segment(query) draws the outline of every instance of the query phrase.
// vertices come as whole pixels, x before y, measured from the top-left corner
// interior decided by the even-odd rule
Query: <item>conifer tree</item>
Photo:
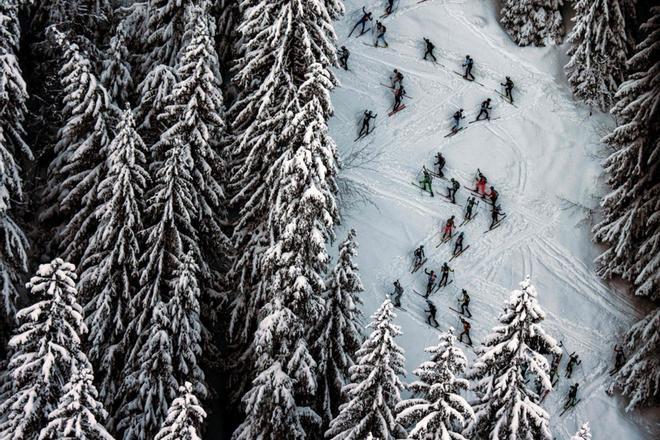
[[[571,440],[591,440],[592,438],[590,429],[589,424],[588,422],[585,422],[574,436],[571,437]]]
[[[149,181],[149,176],[145,169],[145,146],[135,129],[135,123],[130,110],[125,110],[117,127],[117,134],[108,147],[108,158],[107,173],[99,185],[99,199],[103,203],[95,210],[100,223],[91,239],[82,260],[83,269],[80,280],[80,290],[83,297],[88,298],[85,308],[90,341],[89,357],[96,370],[101,399],[109,405],[116,396],[120,380],[118,372],[123,368],[126,356],[125,337],[130,317],[130,304],[137,287],[140,246],[138,234],[142,229],[142,213],[144,209],[144,193]]]
[[[19,5],[18,0],[4,0],[0,6],[0,54],[5,53],[11,53],[16,54],[19,45],[20,35],[20,24],[18,15],[19,9]]]
[[[41,214],[41,219],[61,225],[56,232],[53,245],[62,249],[67,259],[78,262],[96,226],[94,212],[98,204],[98,185],[104,174],[107,147],[110,141],[109,122],[110,99],[104,87],[97,81],[92,64],[83,54],[76,44],[70,42],[64,34],[53,28],[50,34],[63,51],[63,65],[59,72],[60,81],[64,89],[64,107],[63,112],[66,122],[58,133],[58,139],[54,149],[55,157],[48,168],[48,180],[44,191],[45,205],[49,207]]]
[[[395,409],[401,400],[400,393],[405,387],[398,376],[404,373],[404,352],[393,339],[401,333],[400,327],[393,324],[393,320],[396,316],[393,311],[394,307],[389,300],[386,300],[372,316],[372,322],[367,326],[374,330],[357,352],[358,362],[350,368],[351,382],[343,389],[349,401],[341,406],[340,413],[330,424],[330,428],[324,435],[334,440],[366,438],[369,433],[381,439],[392,440],[406,435],[402,427],[395,419]]]
[[[131,67],[129,60],[130,53],[126,45],[127,36],[127,32],[124,28],[126,22],[122,21],[118,25],[112,38],[102,63],[102,70],[100,78],[102,83],[108,92],[114,104],[119,108],[124,108],[129,104],[128,99],[133,87],[133,83]]]
[[[506,31],[519,46],[525,46],[529,45],[542,46],[546,44],[557,44],[561,43],[564,31],[562,17],[560,10],[564,0],[504,0],[500,20]]]
[[[176,76],[174,68],[163,65],[158,65],[152,69],[138,87],[138,93],[141,99],[136,110],[136,118],[140,129],[144,139],[150,143],[154,143],[158,140],[160,133],[160,124],[157,120],[157,116],[164,111],[166,99],[170,96],[176,82]]]
[[[201,440],[201,436],[198,433],[198,429],[202,424],[206,417],[206,413],[199,403],[197,398],[193,392],[193,387],[191,383],[185,382],[183,386],[179,387],[179,392],[178,396],[172,403],[168,410],[167,417],[162,427],[156,436],[154,440]]]
[[[573,19],[576,23],[568,38],[571,47],[568,52],[571,57],[569,62],[565,67],[575,97],[584,102],[591,107],[606,111],[610,109],[615,92],[623,80],[624,68],[630,44],[622,8],[622,0],[578,0],[575,7],[576,15]]]
[[[312,331],[309,339],[314,342],[313,352],[318,368],[318,402],[317,407],[326,428],[331,420],[337,415],[339,406],[342,402],[342,390],[349,378],[349,368],[354,365],[355,354],[362,342],[359,320],[361,316],[358,306],[363,303],[358,295],[364,290],[358,274],[358,268],[354,260],[357,255],[356,233],[351,228],[347,237],[340,245],[336,264],[326,283],[327,290],[324,296],[325,304],[323,313]]]
[[[24,440],[37,438],[41,429],[47,425],[47,417],[57,406],[58,400],[64,393],[62,387],[70,378],[73,368],[88,369],[92,367],[81,349],[81,336],[87,332],[81,307],[77,302],[75,266],[58,258],[49,263],[41,265],[36,274],[27,285],[36,301],[31,305],[19,311],[16,316],[19,325],[9,343],[12,353],[8,366],[8,374],[11,389],[0,404],[0,438]]]
[[[62,396],[57,406],[48,416],[49,420],[48,424],[40,433],[39,440],[51,439],[56,440],[64,439],[89,440],[113,440],[112,436],[108,433],[102,424],[103,420],[107,417],[107,413],[97,398],[97,391],[93,384],[94,377],[91,370],[84,368],[78,372],[75,368],[64,387]]]
[[[171,330],[173,351],[173,361],[174,373],[179,383],[192,384],[195,394],[204,399],[207,395],[204,374],[199,365],[202,352],[201,344],[202,334],[202,326],[200,320],[200,307],[199,302],[200,292],[197,281],[197,274],[199,269],[195,262],[191,253],[182,257],[179,269],[175,273],[176,279],[172,296],[168,304],[172,326]]]
[[[540,383],[541,393],[552,388],[549,374],[550,366],[544,354],[561,354],[561,349],[553,338],[547,335],[540,324],[546,316],[538,304],[536,290],[528,279],[520,283],[520,290],[513,291],[499,318],[500,325],[494,327],[492,333],[486,337],[478,353],[478,357],[468,374],[468,378],[475,380],[474,390],[478,397],[473,406],[475,419],[463,434],[468,438],[506,438],[510,440],[521,440],[531,438],[542,440],[548,440],[552,438],[549,428],[549,415],[539,404],[539,396],[527,386],[528,377],[533,378],[532,383]]]
[[[169,404],[175,397],[178,387],[174,374],[172,362],[172,346],[170,334],[172,324],[167,315],[167,308],[164,303],[159,302],[152,307],[151,319],[144,330],[146,337],[143,344],[136,348],[136,355],[132,357],[131,361],[135,366],[127,371],[127,375],[120,391],[125,400],[119,410],[119,420],[117,428],[125,440],[148,440],[154,438],[165,420]]]
[[[442,439],[463,440],[467,439],[461,434],[467,424],[474,416],[474,412],[468,403],[459,393],[468,389],[469,385],[468,381],[457,376],[463,374],[467,367],[467,360],[461,349],[455,346],[456,338],[453,334],[453,328],[439,336],[439,342],[437,346],[426,347],[425,351],[431,353],[431,359],[423,363],[413,372],[420,379],[407,386],[413,393],[415,397],[401,402],[397,406],[397,421],[404,426],[413,426],[407,438],[420,440],[431,439]]]

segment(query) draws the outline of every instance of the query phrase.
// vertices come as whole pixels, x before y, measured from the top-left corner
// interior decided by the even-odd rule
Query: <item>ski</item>
[[[479,82],[474,79],[468,79],[465,75],[455,71],[452,72],[458,75],[464,79],[470,82],[474,82],[484,87],[485,87],[485,85]]]
[[[473,344],[469,344],[466,342],[464,342],[460,340],[456,339],[457,342],[461,342],[460,343],[470,347],[470,348],[474,349],[474,345]]]
[[[426,257],[419,265],[414,266],[413,271],[412,269],[411,273],[414,273],[422,267],[426,263],[427,259]]]
[[[372,28],[369,28],[367,29],[363,32],[356,36],[355,38],[359,38],[360,37],[366,33],[372,30],[370,29]]]
[[[471,317],[468,317],[464,315],[459,311],[451,307],[449,307],[449,309],[457,313],[467,319],[471,319]]]
[[[453,283],[453,279],[446,284],[447,285],[441,286],[440,286],[439,282],[438,284],[434,290],[432,291],[432,295],[433,294],[439,291],[442,287],[446,287],[452,284]]]
[[[395,307],[406,312],[408,312],[407,309],[403,308],[404,307],[394,305]]]
[[[449,260],[450,263],[453,259],[454,259],[458,257],[465,251],[468,249],[469,249],[470,245],[468,245],[457,254],[453,255]]]
[[[450,237],[446,239],[442,239],[440,243],[437,246],[436,244],[436,248],[440,247],[442,244],[446,243],[451,240],[452,237],[450,235]]]
[[[499,119],[500,119],[500,117],[496,117],[494,118],[479,119],[477,120],[469,121],[470,124],[478,122],[487,121],[493,121]]]
[[[510,101],[508,97],[504,94],[500,92],[499,91],[494,89],[494,91],[500,95],[506,102],[515,107],[518,108],[514,103]]]
[[[581,400],[582,399],[578,399],[574,404],[564,408],[563,410],[559,415],[559,417],[563,416],[565,413],[575,407]]]
[[[439,194],[439,195],[450,203],[455,205],[463,207],[459,204],[457,202],[453,202],[450,198],[443,194]]]
[[[433,196],[434,198],[434,193],[430,192],[429,191],[425,189],[421,186],[413,182],[411,182],[413,185],[430,194],[432,198]]]
[[[395,89],[393,88],[395,87],[387,85],[383,83],[378,83],[381,85],[391,89]]]
[[[501,225],[503,220],[506,218],[506,214],[504,215],[503,215],[501,219],[497,222],[495,224],[492,228],[489,228],[489,230],[485,231],[484,234],[489,232],[497,228]]]
[[[474,219],[478,214],[478,212],[477,212],[469,219],[465,219],[460,225],[459,223],[459,227],[464,225],[468,223]]]
[[[453,130],[448,134],[444,136],[445,138],[450,137],[456,134],[465,128],[466,127],[461,127],[456,130]]]
[[[414,293],[425,298],[426,299],[428,299],[428,297],[420,293],[414,289],[412,289]]]
[[[429,170],[429,173],[435,177],[438,178],[442,179],[446,181],[450,181],[443,175],[442,176],[437,173],[434,172]]]
[[[364,44],[371,47],[378,48],[388,48],[389,46],[390,45],[382,46],[376,44],[372,44],[364,42],[361,42]]]
[[[367,137],[372,131],[373,133],[373,129],[369,131],[366,134],[358,136],[354,141],[355,142],[362,138]]]
[[[394,110],[389,113],[388,112],[388,116],[391,116],[406,108],[406,106],[407,105],[403,104],[396,110]]]

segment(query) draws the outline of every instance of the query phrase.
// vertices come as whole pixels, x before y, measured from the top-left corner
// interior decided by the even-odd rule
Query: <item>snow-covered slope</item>
[[[544,327],[571,351],[577,351],[583,360],[570,381],[563,378],[566,355],[562,362],[562,379],[544,405],[551,415],[554,436],[567,439],[587,419],[592,424],[594,439],[646,439],[658,434],[656,424],[636,413],[626,414],[620,401],[604,394],[617,335],[641,313],[624,290],[605,285],[595,274],[592,261],[599,251],[590,241],[590,211],[599,203],[602,147],[598,141],[612,122],[606,115],[589,116],[589,111],[573,101],[561,67],[566,63],[565,48],[518,48],[498,25],[494,1],[401,0],[397,11],[385,19],[389,49],[366,46],[372,36],[345,38],[361,15],[362,3],[346,0],[346,15],[336,26],[340,44],[350,49],[349,72],[337,71],[341,84],[333,94],[336,116],[330,121],[331,131],[344,157],[362,146],[379,157],[364,166],[344,170],[342,177],[368,194],[370,202],[344,209],[344,228],[355,227],[361,245],[359,262],[365,289],[365,315],[372,314],[398,277],[406,291],[398,320],[404,332],[400,342],[406,351],[408,372],[426,358],[423,349],[436,341],[436,331],[424,323],[424,300],[410,290],[423,291],[426,281],[422,271],[410,275],[411,253],[419,244],[424,244],[429,258],[426,267],[437,270],[449,258],[453,245],[437,248],[439,227],[452,214],[462,219],[462,210],[438,196],[431,198],[412,185],[423,164],[431,168],[436,152],[442,151],[447,159],[447,174],[470,186],[477,167],[500,192],[503,209],[509,215],[501,227],[485,235],[491,216],[482,202],[477,219],[462,228],[470,248],[451,264],[456,281],[433,296],[441,326],[460,326],[457,315],[447,308],[455,305],[461,288],[466,288],[472,297],[473,339],[478,342],[494,324],[508,293],[529,273],[538,290],[540,303],[548,315]],[[389,118],[386,113],[393,103],[392,92],[383,86],[394,67],[403,71],[407,92],[413,98],[405,101],[408,108]],[[354,144],[362,113],[367,107],[378,113],[375,132]],[[558,418],[568,387],[575,380],[580,381],[581,404],[562,418]],[[467,53],[476,60],[474,73],[485,86],[467,82],[454,73]],[[514,79],[517,109],[506,103],[494,92],[507,74]],[[494,101],[494,121],[467,125],[486,96]],[[451,113],[461,107],[465,109],[467,129],[448,139]],[[423,36],[436,44],[436,55],[445,68],[420,59],[424,51]],[[378,17],[387,3],[371,1],[365,5]],[[457,203],[464,204],[468,194],[464,187],[458,192]],[[444,192],[445,181],[435,179],[434,188]]]

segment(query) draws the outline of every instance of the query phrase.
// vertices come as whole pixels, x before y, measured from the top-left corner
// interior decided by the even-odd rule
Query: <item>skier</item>
[[[494,186],[490,186],[490,191],[488,195],[493,205],[494,207],[496,203],[499,196],[499,194],[494,188]]]
[[[363,14],[362,18],[356,23],[354,27],[349,34],[349,38],[350,37],[355,29],[360,25],[361,25],[361,31],[360,35],[364,34],[365,32],[365,26],[368,21],[372,21],[372,13],[366,11],[364,5],[362,8]]]
[[[472,317],[471,313],[469,310],[470,297],[465,289],[462,289],[461,308],[461,314],[463,314],[467,313],[467,315],[470,319]]]
[[[475,121],[479,121],[481,117],[481,116],[485,114],[487,120],[490,120],[490,116],[488,112],[488,110],[493,110],[490,106],[491,98],[487,98],[486,100],[482,102],[480,112]]]
[[[464,62],[462,66],[465,67],[465,74],[462,76],[466,79],[469,79],[468,76],[471,77],[471,81],[475,79],[471,72],[474,62],[470,55],[466,55],[465,61]]]
[[[501,83],[501,85],[505,87],[505,93],[506,97],[510,100],[511,103],[513,103],[513,100],[511,92],[514,87],[514,83],[512,81],[509,76],[506,76],[506,79],[505,83]]]
[[[430,173],[424,166],[423,171],[423,178],[420,182],[420,186],[421,186],[423,190],[427,190],[431,195],[433,198],[434,194],[432,190],[432,178]]]
[[[447,221],[443,229],[443,232],[442,241],[444,241],[451,238],[453,233],[453,230],[455,226],[455,216],[452,215]]]
[[[454,272],[448,265],[446,261],[442,266],[441,270],[442,274],[441,279],[438,285],[438,288],[446,286],[448,280],[449,272]]]
[[[395,112],[399,109],[401,105],[402,97],[406,95],[405,88],[401,85],[400,87],[394,90],[395,104],[394,102],[393,111],[396,111]]]
[[[615,355],[615,363],[614,370],[615,372],[619,370],[624,364],[626,360],[625,355],[623,348],[618,346],[619,345],[615,345],[614,349]]]
[[[429,296],[435,284],[436,279],[437,281],[437,276],[433,270],[429,271],[425,269],[424,271],[428,276],[426,294],[426,298]]]
[[[427,38],[423,38],[424,41],[426,45],[426,50],[423,59],[426,60],[428,55],[432,57],[434,62],[438,62],[434,54],[433,55],[433,51],[435,47],[433,43],[428,39]]]
[[[388,4],[385,10],[387,16],[393,12],[393,8],[394,0],[388,0]]]
[[[447,198],[451,200],[451,202],[455,204],[456,203],[455,196],[457,191],[460,187],[460,183],[453,178],[451,178],[450,183],[451,183],[451,187],[447,187],[448,193]]]
[[[578,355],[574,352],[573,353],[569,355],[569,359],[566,368],[565,378],[570,378],[572,374],[574,365],[577,365],[581,364],[581,360],[578,359]]]
[[[574,385],[570,386],[567,398],[563,409],[567,409],[577,404],[577,393],[579,385],[580,384],[576,382]]]
[[[482,195],[486,194],[485,193],[487,180],[485,176],[481,173],[480,169],[477,170],[478,174],[476,180],[476,184],[474,192],[476,192]]]
[[[397,84],[401,88],[404,77],[397,69],[393,69],[393,73],[390,77],[390,78],[392,84],[391,88],[397,88]]]
[[[563,354],[558,355],[554,354],[553,353],[553,358],[550,370],[550,377],[551,383],[555,384],[554,383],[557,376],[558,371]]]
[[[468,342],[467,343],[468,345],[472,345],[470,334],[471,325],[468,321],[461,317],[459,317],[463,325],[463,331],[459,336],[459,341],[462,342],[462,338],[464,334],[467,338]]]
[[[347,61],[350,55],[350,53],[346,47],[345,46],[341,46],[339,53],[339,62],[340,66],[346,70],[349,70],[347,65]]]
[[[495,205],[497,206],[493,206],[491,217],[492,220],[489,229],[493,229],[494,226],[500,221],[499,216],[501,213],[501,206],[499,205]]]
[[[442,153],[438,152],[436,156],[436,160],[435,164],[437,167],[437,172],[438,176],[442,178],[444,176],[443,171],[442,171],[446,162],[444,157],[443,157]]]
[[[429,309],[424,311],[428,313],[427,322],[428,324],[435,327],[435,328],[439,327],[439,324],[436,319],[436,311],[437,311],[435,306],[430,300],[426,300]],[[435,323],[433,324],[431,323],[431,319]]]
[[[424,246],[420,244],[420,248],[415,249],[414,254],[415,262],[414,260],[414,265],[415,267],[419,267],[422,263],[422,262],[425,257]]]
[[[376,118],[378,114],[374,114],[369,110],[365,110],[363,119],[362,123],[362,127],[359,134],[360,137],[364,135],[369,134],[370,130],[370,120]]]
[[[384,44],[384,47],[388,47],[388,44],[385,39],[384,36],[386,32],[386,28],[380,21],[376,21],[376,32],[377,36],[375,44],[375,47],[379,47],[379,41],[381,41],[381,39]]]
[[[452,127],[452,131],[454,132],[458,131],[458,130],[460,126],[460,120],[466,118],[463,114],[464,110],[462,108],[455,112],[453,116],[454,122],[454,126]]]
[[[467,220],[471,220],[472,218],[472,211],[474,206],[476,202],[476,200],[474,196],[470,197],[469,197],[467,201],[465,214],[464,218]]]
[[[453,255],[455,257],[459,254],[463,252],[463,246],[464,234],[462,231],[458,236],[455,242],[455,245]]]
[[[400,284],[399,280],[397,280],[393,283],[395,288],[395,289],[391,296],[393,296],[394,306],[398,307],[402,306],[400,300],[404,292],[403,288]]]

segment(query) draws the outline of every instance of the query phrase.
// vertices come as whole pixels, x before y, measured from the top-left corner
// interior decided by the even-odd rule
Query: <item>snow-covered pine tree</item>
[[[51,36],[63,51],[63,65],[59,72],[59,78],[64,90],[64,107],[62,111],[66,122],[58,133],[58,139],[54,149],[55,156],[48,169],[48,179],[44,189],[44,208],[40,219],[59,226],[53,238],[55,248],[61,248],[65,257],[72,261],[78,261],[86,248],[96,226],[94,212],[98,205],[98,185],[105,172],[106,151],[110,140],[110,99],[104,87],[97,81],[92,64],[84,55],[75,44],[55,28],[50,28]]]
[[[626,60],[631,44],[627,32],[622,7],[622,0],[578,0],[575,6],[576,15],[573,19],[576,23],[568,38],[571,47],[568,52],[571,57],[565,68],[575,96],[591,107],[606,111],[610,110],[615,92],[623,80]]]
[[[58,258],[47,264],[40,265],[36,274],[27,285],[36,302],[18,312],[16,316],[19,325],[9,343],[12,354],[8,366],[8,375],[11,383],[9,392],[0,404],[0,439],[25,440],[37,438],[41,429],[47,425],[47,417],[56,407],[59,399],[63,394],[62,385],[68,381],[73,368],[92,368],[81,348],[81,335],[87,332],[81,308],[77,301],[75,266]]]
[[[463,434],[468,438],[506,438],[510,440],[529,439],[548,440],[552,438],[549,428],[549,415],[539,404],[539,396],[527,386],[527,375],[532,377],[532,383],[540,383],[543,392],[552,389],[549,373],[550,367],[545,354],[560,354],[562,350],[554,339],[546,334],[540,324],[546,316],[537,302],[537,291],[527,278],[520,285],[520,289],[512,292],[499,319],[500,323],[484,340],[474,364],[468,373],[468,378],[476,380],[473,389],[477,395],[477,399],[472,405],[476,416]]]
[[[113,440],[112,436],[107,432],[102,423],[106,419],[107,415],[102,403],[97,400],[97,391],[93,384],[94,378],[91,369],[83,368],[79,371],[75,368],[63,388],[63,394],[54,410],[49,413],[47,426],[42,429],[39,435],[39,440],[58,440],[65,439],[88,440]]]
[[[657,120],[660,116],[658,101],[660,94],[660,67],[657,62],[660,52],[660,6],[652,9],[652,17],[641,27],[646,37],[637,47],[627,66],[630,72],[629,79],[622,84],[616,96],[617,101],[612,111],[620,125],[603,140],[615,150],[605,162],[605,169],[608,175],[608,183],[613,190],[602,201],[604,219],[594,227],[595,239],[609,247],[597,260],[601,275],[607,278],[620,277],[634,285],[635,295],[646,296],[655,301],[660,300],[660,219],[655,215],[660,198],[660,146]]]
[[[136,111],[136,118],[143,137],[150,144],[157,142],[160,135],[160,125],[156,117],[163,112],[165,108],[167,98],[171,95],[173,88],[177,81],[174,68],[163,65],[158,65],[150,71],[142,82],[138,85],[138,93],[141,98]]]
[[[180,139],[185,142],[192,166],[193,189],[197,192],[197,216],[191,219],[200,237],[205,236],[210,245],[204,247],[204,258],[198,262],[201,270],[200,275],[204,274],[206,280],[213,277],[219,278],[211,261],[225,258],[223,250],[226,246],[227,239],[220,227],[226,218],[225,197],[222,181],[225,177],[225,164],[219,152],[220,143],[223,138],[225,126],[223,119],[224,107],[220,85],[221,81],[218,61],[209,29],[209,18],[204,10],[198,7],[187,7],[186,23],[191,32],[186,44],[181,53],[176,69],[177,82],[166,99],[163,113],[158,116],[158,121],[166,128],[153,148],[156,155],[171,148],[173,143]]]
[[[564,32],[562,16],[560,10],[564,0],[503,0],[500,21],[506,31],[519,46],[525,46],[529,45],[542,46],[561,43]]]
[[[134,367],[129,369],[120,392],[124,400],[123,405],[119,408],[117,430],[121,433],[124,440],[148,440],[153,439],[165,420],[169,404],[175,398],[178,386],[173,374],[172,357],[172,346],[170,334],[172,324],[169,318],[166,304],[158,301],[151,309],[150,319],[143,332],[146,336],[143,344],[136,348],[136,355],[130,360]]]
[[[168,304],[171,327],[174,374],[178,383],[192,384],[195,394],[203,399],[208,395],[205,381],[205,376],[199,365],[202,353],[201,343],[202,337],[202,325],[200,321],[200,306],[199,302],[200,292],[197,280],[199,269],[192,254],[190,253],[181,258],[180,266],[175,274],[176,279],[172,296]]]
[[[309,340],[313,342],[313,355],[316,360],[318,373],[317,410],[323,419],[325,429],[338,412],[338,408],[342,402],[342,390],[349,378],[349,369],[354,363],[355,353],[360,347],[363,338],[361,334],[359,321],[361,313],[358,307],[362,302],[358,294],[364,290],[360,279],[357,265],[354,261],[357,255],[357,243],[355,230],[351,229],[347,237],[340,245],[336,264],[326,282],[327,290],[324,296],[325,304],[324,311],[310,335]]]
[[[407,438],[416,440],[439,439],[466,440],[461,433],[474,415],[472,408],[459,393],[468,389],[469,385],[468,381],[458,376],[463,374],[467,367],[467,360],[461,349],[455,345],[456,339],[451,328],[448,332],[444,332],[439,335],[439,341],[437,346],[428,347],[424,350],[432,354],[430,360],[423,362],[413,373],[420,379],[408,385],[415,397],[400,402],[397,406],[397,421],[404,426],[412,426]]]
[[[172,403],[168,410],[167,417],[162,427],[156,436],[154,440],[201,440],[201,436],[198,433],[198,429],[202,424],[206,417],[206,413],[199,403],[197,398],[193,392],[193,387],[191,383],[185,382],[183,386],[179,387],[179,392],[178,396]]]
[[[122,20],[118,25],[108,47],[105,54],[105,58],[102,63],[102,69],[100,78],[116,107],[123,108],[128,105],[128,99],[129,95],[132,91],[133,85],[131,66],[129,60],[130,53],[126,45],[127,35],[127,30],[124,28],[128,23]]]
[[[23,139],[25,134],[23,123],[26,111],[27,90],[16,56],[20,34],[17,5],[13,0],[0,4],[0,189],[0,236],[2,240],[0,247],[0,359],[4,359],[5,337],[10,333],[8,324],[14,321],[15,311],[15,303],[19,295],[17,287],[20,275],[27,270],[27,254],[28,242],[23,232],[12,216],[12,201],[20,201],[23,197],[23,183],[17,159],[21,156],[28,159],[33,159],[30,149]]]
[[[591,440],[592,438],[590,427],[588,422],[585,422],[574,436],[571,437],[571,440]]]
[[[405,387],[398,376],[404,373],[404,351],[393,339],[401,333],[400,327],[392,323],[396,316],[393,311],[394,305],[387,299],[372,316],[372,321],[367,327],[374,329],[357,353],[357,363],[350,368],[351,382],[343,389],[349,401],[341,406],[340,413],[332,422],[325,436],[334,440],[365,438],[369,433],[383,440],[390,440],[406,437],[405,429],[395,420],[395,409],[401,400],[400,393]]]
[[[138,264],[140,253],[138,234],[142,229],[142,213],[145,207],[144,194],[149,182],[149,176],[145,169],[145,146],[135,129],[135,124],[131,110],[125,110],[117,127],[117,134],[108,147],[107,173],[99,185],[99,199],[102,203],[96,211],[99,224],[82,258],[82,270],[79,287],[82,297],[88,299],[85,308],[89,330],[89,357],[96,370],[100,396],[109,408],[116,397],[119,385],[118,372],[123,369],[126,356],[125,337],[130,317],[130,304],[138,285]]]

